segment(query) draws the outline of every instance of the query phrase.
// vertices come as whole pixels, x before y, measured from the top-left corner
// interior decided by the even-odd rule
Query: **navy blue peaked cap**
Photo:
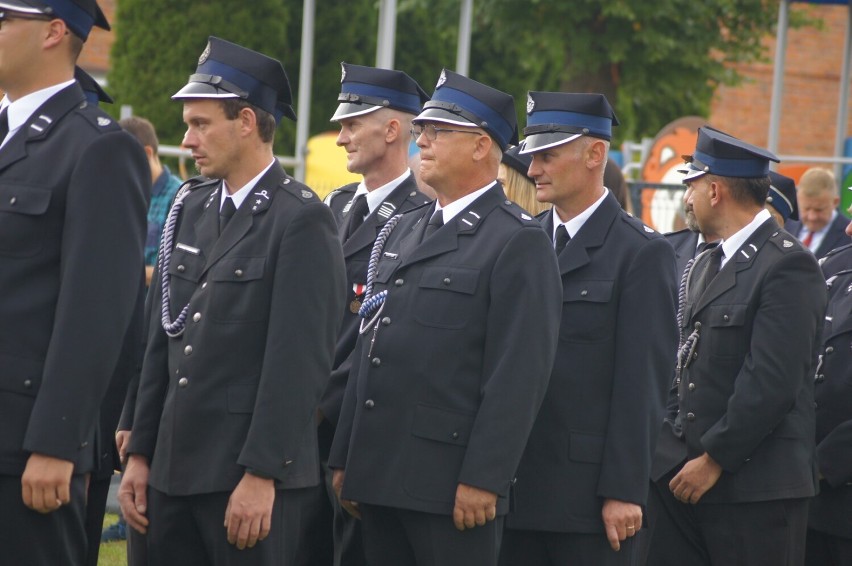
[[[443,69],[431,99],[425,103],[423,110],[413,121],[440,122],[469,127],[479,127],[486,131],[498,144],[503,151],[511,144],[518,144],[518,131],[513,96],[449,70]]]
[[[612,136],[612,126],[620,124],[604,94],[589,93],[529,92],[527,100],[527,126],[524,130],[525,146],[521,153],[530,153],[570,142],[584,135],[598,138],[610,141]]]
[[[793,179],[773,171],[769,171],[770,187],[766,202],[774,207],[781,215],[785,221],[788,219],[799,220],[798,210],[796,185]]]
[[[100,102],[109,103],[113,103],[113,99],[108,95],[92,76],[87,73],[79,66],[75,66],[75,70],[74,77],[80,85],[86,96],[87,100],[90,104],[98,105]]]
[[[110,26],[96,0],[0,0],[0,10],[8,10],[31,14],[42,14],[52,16],[63,20],[66,24],[75,34],[85,41],[88,37],[92,27],[96,26],[106,30],[110,30]]]
[[[249,49],[210,35],[206,48],[199,59],[195,74],[191,75],[187,84],[172,97],[172,99],[217,98],[240,98],[273,115],[278,123],[283,115],[295,121],[296,116],[292,106],[292,97],[288,78],[282,64],[277,60]]]
[[[419,113],[423,104],[429,100],[429,96],[416,81],[402,71],[355,65],[342,62],[341,92],[338,97],[339,105],[331,119],[335,121],[372,112],[382,108],[389,108],[415,115]]]
[[[502,163],[512,168],[524,176],[532,181],[528,174],[528,172],[532,162],[532,156],[528,154],[522,154],[521,151],[524,147],[524,141],[520,145],[512,147],[503,153]]]
[[[710,174],[727,177],[748,178],[756,178],[768,176],[769,170],[769,161],[780,162],[779,158],[767,150],[745,142],[709,126],[705,126],[698,129],[698,137],[695,151],[693,155],[683,157],[687,163],[687,168],[679,171],[687,173],[682,181],[686,182],[706,174]]]

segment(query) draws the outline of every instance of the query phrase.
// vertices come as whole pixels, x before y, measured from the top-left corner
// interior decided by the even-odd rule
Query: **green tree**
[[[134,114],[148,118],[155,124],[162,143],[176,145],[181,141],[185,128],[181,119],[182,105],[170,99],[171,95],[181,88],[195,70],[198,58],[206,45],[209,34],[249,47],[281,60],[287,59],[288,47],[285,34],[290,20],[290,3],[279,0],[252,0],[248,2],[234,2],[230,0],[207,0],[190,4],[180,0],[119,0],[115,22],[116,37],[111,56],[111,69],[108,76],[110,93],[116,101],[110,110],[117,114],[121,105],[132,105]],[[290,140],[291,146],[295,129],[291,122],[283,120],[280,128],[293,134],[275,136],[281,140]],[[283,145],[275,147],[277,152],[286,149]]]
[[[738,84],[742,79],[733,64],[765,59],[764,38],[774,31],[778,8],[776,0],[618,0],[574,0],[567,2],[552,0],[476,0],[477,22],[482,29],[498,29],[504,37],[513,38],[520,53],[539,59],[550,71],[542,74],[542,64],[534,69],[519,69],[529,74],[531,91],[555,88],[566,91],[604,93],[614,105],[623,125],[616,130],[619,140],[652,135],[672,119],[688,114],[708,115],[713,94],[720,84]],[[792,23],[798,25],[813,22],[800,12],[793,12]]]

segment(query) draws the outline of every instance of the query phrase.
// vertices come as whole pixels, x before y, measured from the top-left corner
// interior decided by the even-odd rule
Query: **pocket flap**
[[[708,307],[707,323],[712,327],[727,327],[742,326],[746,318],[747,305],[712,305]]]
[[[47,189],[24,185],[8,184],[4,184],[0,189],[0,212],[10,212],[31,215],[39,215],[45,213],[48,207],[51,197],[51,191]]]
[[[468,443],[474,420],[474,415],[454,410],[422,405],[418,405],[415,409],[412,431],[413,436],[466,447]]]
[[[471,294],[475,293],[477,287],[479,276],[479,270],[474,268],[470,268],[455,266],[432,266],[425,268],[421,277],[419,287],[424,288],[439,289],[457,292],[467,294]]]
[[[574,302],[578,301],[602,303],[607,302],[611,299],[614,282],[611,280],[582,280],[578,281],[572,281],[563,284],[563,302]]]
[[[201,276],[206,259],[202,256],[193,254],[177,247],[173,250],[168,268],[169,274],[176,277],[194,282],[198,282]]]
[[[265,257],[250,257],[246,258],[234,257],[228,257],[220,260],[211,271],[211,278],[215,281],[222,281],[241,282],[259,279],[264,275]]]
[[[569,458],[574,461],[589,463],[601,463],[604,450],[604,436],[599,434],[571,432],[569,443]]]
[[[379,283],[386,284],[394,273],[401,262],[400,260],[382,259],[377,266],[375,281]],[[365,279],[367,268],[365,265]]]

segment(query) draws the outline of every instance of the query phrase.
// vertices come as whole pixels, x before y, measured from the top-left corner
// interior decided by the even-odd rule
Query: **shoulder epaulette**
[[[778,230],[769,237],[769,241],[773,243],[780,250],[785,253],[798,250],[800,251],[804,249],[798,240],[787,232],[783,230]]]
[[[645,237],[649,239],[656,237],[663,237],[660,233],[648,226],[643,222],[634,216],[624,212],[621,216],[623,221]]]
[[[509,199],[505,199],[499,208],[524,225],[528,224],[534,221],[536,219],[518,205]]]

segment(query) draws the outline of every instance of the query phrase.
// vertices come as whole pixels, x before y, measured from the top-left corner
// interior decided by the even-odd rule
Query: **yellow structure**
[[[305,173],[305,183],[310,187],[322,198],[335,189],[343,185],[360,181],[362,176],[346,171],[347,155],[345,149],[336,145],[337,132],[325,132],[312,137],[308,140]]]

